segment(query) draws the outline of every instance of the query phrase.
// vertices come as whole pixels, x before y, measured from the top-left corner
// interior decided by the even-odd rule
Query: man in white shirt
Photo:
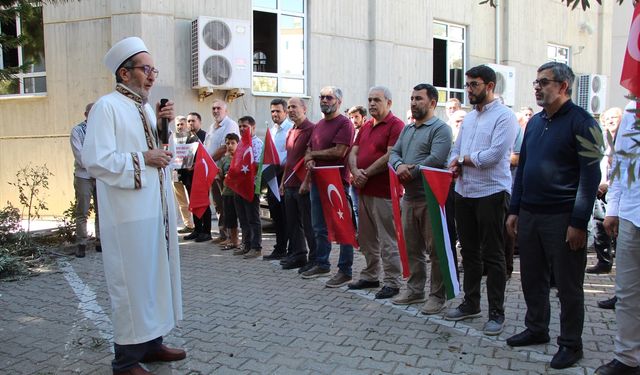
[[[626,112],[620,125],[616,142],[616,150],[612,170],[620,170],[620,175],[612,179],[608,191],[606,216],[603,225],[610,236],[617,237],[616,261],[617,265],[616,280],[616,295],[618,299],[615,306],[616,312],[617,333],[615,339],[615,355],[613,360],[597,369],[596,374],[602,375],[635,374],[640,373],[640,317],[637,312],[640,304],[640,289],[638,281],[640,273],[640,190],[639,171],[636,163],[632,165],[629,157],[622,156],[617,152],[624,152],[634,154],[638,153],[637,144],[640,140],[638,135],[629,136],[630,133],[636,133],[635,125],[636,117],[632,112]],[[628,185],[628,178],[631,168],[635,168],[634,172],[636,177],[632,183]]]
[[[204,145],[208,152],[216,163],[226,154],[226,147],[225,138],[227,134],[234,133],[240,136],[238,124],[227,115],[227,105],[223,100],[217,99],[212,104],[212,114],[214,118],[214,123],[212,123],[208,130]],[[216,179],[212,185],[212,193],[215,209],[218,216],[218,220],[219,236],[213,240],[216,243],[221,243],[227,239],[226,231],[222,223],[224,223],[224,215],[222,207],[222,189]]]
[[[84,111],[85,120],[73,127],[70,137],[71,146],[74,157],[74,185],[76,204],[74,215],[76,223],[76,240],[77,242],[76,257],[84,257],[86,252],[87,238],[87,220],[89,213],[91,200],[93,197],[95,217],[95,235],[96,239],[95,250],[101,253],[98,208],[96,189],[96,180],[92,178],[82,163],[81,154],[86,133],[86,119],[93,103],[88,103]]]
[[[281,98],[276,98],[271,101],[270,106],[270,111],[273,124],[268,130],[270,133],[278,154],[280,165],[274,166],[278,185],[279,187],[282,180],[282,175],[287,156],[286,145],[287,134],[294,124],[287,118],[287,102]],[[288,237],[284,201],[284,197],[276,197],[269,188],[266,195],[271,218],[274,224],[276,232],[276,242],[273,250],[270,255],[263,256],[263,260],[270,260],[283,259],[287,254]],[[290,251],[291,255],[294,252]]]
[[[506,279],[503,231],[508,198],[511,190],[510,154],[516,137],[518,123],[514,113],[494,96],[494,90],[496,83],[496,73],[484,64],[473,68],[466,72],[466,87],[470,103],[475,105],[474,110],[465,116],[457,138],[452,150],[449,167],[457,178],[455,189],[455,215],[458,235],[462,248],[463,265],[465,276],[463,285],[465,294],[463,304],[445,313],[445,319],[456,321],[480,316],[480,287],[484,268],[487,272],[487,293],[489,309],[489,319],[482,330],[488,335],[497,335],[501,333],[504,325],[504,295]]]

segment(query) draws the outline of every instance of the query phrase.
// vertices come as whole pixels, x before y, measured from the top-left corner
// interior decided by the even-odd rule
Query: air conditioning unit
[[[576,104],[592,114],[599,114],[605,111],[607,103],[606,104],[607,82],[607,77],[603,75],[590,74],[588,75],[579,75],[577,81]]]
[[[516,88],[515,73],[515,68],[510,66],[495,64],[485,64],[496,72],[497,80],[494,92],[496,95],[502,98],[505,105],[511,106],[515,106],[515,92]]]
[[[191,69],[192,89],[215,89],[250,88],[252,63],[251,54],[251,26],[249,21],[243,20],[216,18],[201,16],[192,21],[191,36]]]

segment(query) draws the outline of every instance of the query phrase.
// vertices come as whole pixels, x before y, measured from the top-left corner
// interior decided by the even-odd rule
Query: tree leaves
[[[595,141],[595,143],[589,139],[586,138],[579,135],[575,135],[578,141],[583,150],[579,151],[579,155],[588,158],[593,159],[589,164],[597,163],[601,160],[604,155],[606,148],[603,135],[599,128],[595,127],[591,127],[589,130],[592,136]],[[610,138],[610,135],[607,137]]]
[[[575,10],[580,4],[584,12],[586,9],[590,8],[590,0],[560,0],[564,3],[566,3],[567,7],[571,8],[571,10]],[[498,0],[483,0],[479,2],[480,5],[484,5],[488,3],[490,6],[496,8]],[[625,1],[623,0],[616,0],[619,6]],[[602,0],[594,0],[600,5],[602,5]]]

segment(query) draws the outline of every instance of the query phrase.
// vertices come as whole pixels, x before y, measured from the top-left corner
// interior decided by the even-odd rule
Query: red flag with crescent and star
[[[230,165],[229,170],[225,179],[225,184],[232,190],[246,200],[250,202],[254,200],[254,191],[256,171],[256,167],[254,160],[251,131],[247,129],[242,134],[240,143],[237,148]]]
[[[635,97],[640,97],[640,5],[636,5],[633,14],[623,66],[620,84],[629,90]]]
[[[189,209],[196,217],[201,218],[206,209],[210,205],[209,196],[209,192],[211,185],[215,178],[219,170],[219,169],[211,157],[201,143],[199,143],[194,162],[194,168],[190,196]]]
[[[351,210],[350,204],[346,197],[340,173],[339,166],[331,166],[327,167],[317,167],[313,169],[314,181],[319,192],[328,233],[329,240],[346,245],[358,246]]]

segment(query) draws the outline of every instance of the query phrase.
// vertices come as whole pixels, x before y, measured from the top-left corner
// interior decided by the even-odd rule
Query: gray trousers
[[[384,285],[395,288],[401,288],[401,272],[400,259],[392,214],[392,205],[391,200],[367,195],[359,195],[359,224],[358,241],[362,252],[366,260],[366,266],[360,273],[360,279],[370,281],[379,281],[380,270],[384,270]]]
[[[617,333],[615,339],[615,358],[626,365],[635,367],[640,365],[640,308],[640,255],[640,229],[628,220],[620,219],[617,243],[616,297],[618,298],[616,305],[616,311]]]
[[[560,335],[557,340],[557,344],[573,348],[582,348],[582,336],[584,317],[584,295],[583,288],[586,260],[586,248],[574,251],[570,249],[566,241],[566,235],[572,213],[550,214],[533,214],[521,208],[519,216],[518,233],[522,289],[527,307],[525,318],[525,325],[531,331],[537,334],[547,334],[550,320],[550,307],[549,296],[551,272],[552,272],[559,292],[560,308]]]
[[[74,186],[76,202],[76,209],[74,214],[76,222],[76,240],[78,245],[86,245],[88,237],[87,228],[87,222],[91,200],[93,198],[95,213],[95,236],[98,241],[100,239],[98,205],[96,190],[96,179],[86,179],[74,176]]]
[[[182,182],[178,181],[173,181],[173,188],[176,200],[181,216],[184,226],[190,228],[194,228],[194,224],[191,212],[189,210],[189,201],[186,189]]]
[[[431,265],[430,284],[430,298],[437,298],[444,301],[445,297],[445,290],[442,275],[436,253],[433,247],[433,237],[426,201],[407,201],[403,199],[401,202],[401,213],[403,229],[407,251],[407,256],[411,274],[407,282],[407,288],[413,294],[424,294],[427,272],[427,255],[429,256]]]

